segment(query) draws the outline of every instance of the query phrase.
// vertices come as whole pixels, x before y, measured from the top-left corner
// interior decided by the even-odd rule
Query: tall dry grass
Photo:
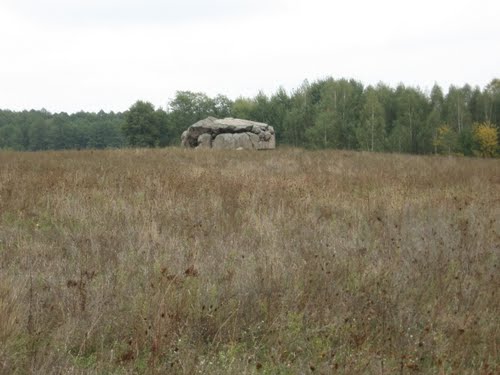
[[[169,149],[84,152],[0,153],[0,374],[256,374],[332,374],[497,374],[499,370],[499,347],[500,162],[496,160],[406,156],[328,151],[312,152],[292,149],[267,152],[226,152]]]

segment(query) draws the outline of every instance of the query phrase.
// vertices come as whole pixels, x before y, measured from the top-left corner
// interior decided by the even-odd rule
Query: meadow
[[[0,374],[478,374],[500,373],[500,269],[500,161],[469,158],[287,149],[263,152],[165,149],[40,152],[34,153],[0,152]]]

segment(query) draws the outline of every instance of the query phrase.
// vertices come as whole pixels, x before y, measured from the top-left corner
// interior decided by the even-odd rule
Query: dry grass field
[[[408,156],[332,151],[316,152],[292,149],[263,152],[192,151],[166,149],[31,153],[0,152],[0,374],[498,374],[500,370],[500,160]]]

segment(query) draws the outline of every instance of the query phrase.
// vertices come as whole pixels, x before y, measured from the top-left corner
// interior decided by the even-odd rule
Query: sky
[[[157,107],[165,108],[178,90],[203,92],[210,96],[222,94],[234,99],[240,96],[254,97],[260,90],[271,96],[281,86],[290,93],[306,80],[313,81],[327,77],[356,79],[367,85],[382,82],[395,87],[399,83],[420,88],[427,93],[436,82],[446,91],[449,86],[468,84],[483,87],[500,74],[500,0],[425,0],[415,1],[393,0],[306,0],[43,0],[0,0],[0,109],[22,110],[44,108],[52,112],[103,111],[125,111],[137,100],[148,100]]]

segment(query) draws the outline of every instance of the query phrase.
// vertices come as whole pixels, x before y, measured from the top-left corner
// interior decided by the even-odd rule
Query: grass
[[[294,149],[260,152],[164,149],[33,153],[0,152],[0,374],[415,374],[497,374],[500,369],[499,353],[500,279],[500,164],[498,160],[391,155],[335,151],[313,152]]]

